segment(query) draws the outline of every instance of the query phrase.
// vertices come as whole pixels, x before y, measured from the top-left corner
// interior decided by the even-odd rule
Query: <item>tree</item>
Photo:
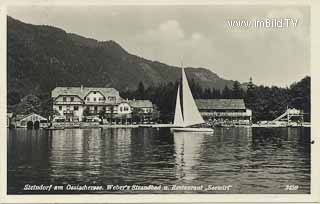
[[[212,88],[211,97],[211,98],[216,99],[222,98],[221,97],[221,93],[219,89]]]
[[[152,116],[153,121],[157,121],[159,119],[160,115],[160,111],[159,111],[157,106],[155,105],[153,105],[153,109]]]
[[[255,88],[252,82],[252,78],[250,76],[250,81],[247,86],[247,90],[245,95],[245,99],[244,99],[247,106],[250,107],[251,107],[255,100]]]
[[[190,87],[192,94],[195,99],[201,98],[204,94],[203,95],[203,90],[199,83],[197,81],[196,83],[194,79],[192,79],[190,85]]]
[[[41,109],[40,104],[40,99],[36,96],[32,94],[30,94],[21,99],[21,101],[17,106],[16,110],[16,114],[21,114],[26,115],[32,113],[37,113],[39,114]]]
[[[139,108],[133,108],[132,113],[132,120],[136,122],[140,122],[142,120],[143,116],[143,110]]]
[[[52,110],[53,104],[53,99],[49,96],[51,95],[46,94],[45,95],[41,95],[39,96],[40,102],[40,115],[41,115],[47,118],[52,117],[55,113],[53,109]]]
[[[61,116],[60,112],[58,110],[54,109],[53,110],[51,116]]]
[[[99,111],[99,117],[101,120],[102,121],[104,119],[106,111],[107,110],[103,109]]]
[[[235,81],[233,85],[232,91],[231,98],[238,99],[242,99],[244,97],[244,93],[242,87],[241,89],[241,84],[237,81]]]
[[[86,107],[83,111],[83,116],[89,116],[90,115],[90,111],[88,107]]]
[[[290,96],[290,100],[289,105],[294,108],[301,109],[303,110],[306,115],[305,119],[306,121],[310,121],[310,114],[311,110],[310,106],[311,102],[311,91],[310,93],[311,80],[309,76],[307,76],[300,81],[291,85],[290,88],[289,92]]]
[[[231,90],[227,87],[229,86],[225,86],[222,92],[222,98],[227,99],[231,98],[232,91],[231,93]]]
[[[206,88],[204,92],[202,97],[201,98],[207,99],[211,98],[212,92],[211,94],[211,89],[210,88]]]

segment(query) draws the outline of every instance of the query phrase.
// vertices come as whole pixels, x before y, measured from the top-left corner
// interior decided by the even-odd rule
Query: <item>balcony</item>
[[[109,105],[116,104],[116,102],[114,101],[110,101],[104,100],[106,101],[85,101],[85,105]]]
[[[55,105],[81,105],[84,103],[80,101],[56,101],[52,103]]]

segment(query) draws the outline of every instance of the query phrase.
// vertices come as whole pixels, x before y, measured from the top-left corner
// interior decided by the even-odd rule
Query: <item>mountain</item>
[[[82,85],[96,87],[113,87],[121,91],[135,89],[141,80],[146,87],[163,83],[175,82],[179,78],[181,73],[179,68],[155,61],[148,60],[129,53],[118,44],[112,40],[103,42],[73,34],[52,26],[27,24],[7,16],[7,71],[8,97],[13,98],[21,98],[26,95],[31,94],[50,94],[51,90],[57,86],[78,86]],[[227,86],[231,87],[234,81],[221,78],[216,74],[205,68],[186,68],[186,73],[189,80],[192,79],[203,87],[207,87],[221,89]]]

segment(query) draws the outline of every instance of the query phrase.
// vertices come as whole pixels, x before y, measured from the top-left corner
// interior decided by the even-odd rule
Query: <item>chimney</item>
[[[81,85],[80,89],[81,87],[81,91],[83,91],[83,85]]]

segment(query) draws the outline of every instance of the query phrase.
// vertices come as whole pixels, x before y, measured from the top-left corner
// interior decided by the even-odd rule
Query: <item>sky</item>
[[[209,69],[223,78],[247,82],[251,76],[254,83],[259,85],[276,86],[286,87],[310,74],[310,7],[296,5],[284,6],[262,5],[195,5],[157,6],[152,5],[100,6],[16,6],[8,8],[8,15],[24,22],[33,24],[54,26],[63,29],[67,32],[73,33],[103,41],[114,40],[130,53],[148,59],[162,62],[171,65],[189,67],[203,67]],[[298,21],[295,27],[292,22],[289,27],[284,28],[242,27],[233,27],[228,24],[228,20],[244,20],[252,23],[256,20],[280,20],[285,18]]]

